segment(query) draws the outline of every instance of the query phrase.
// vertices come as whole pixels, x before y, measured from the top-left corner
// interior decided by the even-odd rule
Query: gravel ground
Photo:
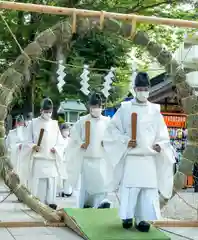
[[[198,209],[198,193],[194,193],[193,190],[194,189],[187,189],[179,192],[178,191],[178,195],[175,195],[162,210],[162,216],[165,218],[175,219],[182,220],[198,220],[198,210],[195,209]]]

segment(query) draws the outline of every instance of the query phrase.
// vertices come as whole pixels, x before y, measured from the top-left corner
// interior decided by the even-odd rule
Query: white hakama
[[[110,159],[114,170],[114,179],[115,189],[120,188],[121,201],[120,210],[120,218],[124,220],[126,219],[135,217],[138,223],[142,221],[156,220],[160,218],[160,210],[158,189],[165,198],[170,198],[172,194],[173,184],[173,166],[174,160],[171,148],[168,131],[158,106],[149,102],[145,104],[139,104],[134,100],[123,103],[112,119],[104,139],[104,148]],[[128,143],[131,138],[132,127],[131,120],[131,115],[133,112],[137,113],[137,146],[134,148],[128,148]],[[152,149],[155,144],[161,145],[161,153],[158,153]]]
[[[21,151],[22,145],[25,141],[25,127],[21,126],[11,130],[10,130],[5,141],[8,152],[11,162],[13,166],[13,170],[21,177],[22,171],[22,164]]]
[[[46,121],[40,117],[32,120],[28,127],[27,131],[28,135],[28,143],[24,146],[23,151],[24,158],[26,159],[27,163],[24,167],[24,173],[28,182],[28,186],[32,192],[32,194],[39,198],[43,203],[50,204],[55,204],[56,193],[57,189],[57,182],[61,176],[61,169],[62,159],[64,148],[64,144],[62,136],[59,129],[57,121],[51,120]],[[38,142],[40,131],[43,127],[44,133],[43,138],[41,142],[41,148],[39,152],[33,152],[32,147]],[[50,152],[54,147],[55,153]]]
[[[62,181],[61,179],[62,183],[62,189],[59,190],[59,194],[61,194],[61,192],[67,195],[68,196],[72,195],[73,190],[71,185],[68,182],[67,168],[68,164],[67,157],[67,153],[69,150],[68,145],[69,137],[65,138],[63,138],[64,140],[64,151],[62,165]]]
[[[74,189],[77,185],[80,177],[80,190],[78,203],[78,207],[82,208],[86,205],[93,207],[98,208],[101,203],[105,200],[108,191],[110,190],[112,181],[112,169],[108,162],[108,160],[104,154],[104,150],[102,146],[102,140],[107,126],[109,122],[109,118],[102,116],[99,118],[93,118],[89,115],[83,117],[75,124],[71,130],[71,140],[68,147],[69,151],[68,164],[68,180]],[[85,122],[90,120],[90,143],[87,150],[79,148],[85,141]]]

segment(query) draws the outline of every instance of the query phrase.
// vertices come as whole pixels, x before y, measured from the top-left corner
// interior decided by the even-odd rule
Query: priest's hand
[[[88,145],[85,143],[84,142],[81,146],[82,149],[87,149]]]
[[[135,148],[137,145],[136,141],[132,140],[131,139],[128,143],[128,148]]]
[[[33,151],[39,152],[40,150],[40,146],[34,145],[32,148]]]
[[[154,150],[159,153],[161,152],[161,147],[157,144],[156,143],[153,147]]]
[[[55,153],[55,148],[52,148],[51,151],[53,153]]]

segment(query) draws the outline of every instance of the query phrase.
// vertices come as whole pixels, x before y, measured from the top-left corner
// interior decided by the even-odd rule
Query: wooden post
[[[4,1],[0,1],[0,9],[5,9],[30,12],[35,12],[43,14],[67,15],[72,16],[73,16],[74,11],[75,11],[76,16],[87,17],[96,17],[100,18],[101,16],[101,11],[97,11],[81,9],[58,7],[43,5],[26,3],[12,2]],[[108,12],[103,12],[103,17],[106,18],[111,18],[123,21],[128,21],[132,22],[133,19],[135,19],[137,24],[138,23],[157,24],[165,25],[182,27],[189,28],[198,28],[198,22],[196,21],[191,21],[176,19],[163,18],[148,16],[144,16],[132,14],[127,14]]]
[[[163,220],[165,221],[161,220],[163,221],[154,221],[150,223],[155,227],[196,227],[197,229],[198,225],[198,221],[194,220],[193,221],[177,220]]]
[[[28,227],[26,228],[35,227],[64,227],[66,226],[64,222],[51,223],[45,222],[23,222],[19,221],[21,222],[0,222],[0,228],[24,228]]]

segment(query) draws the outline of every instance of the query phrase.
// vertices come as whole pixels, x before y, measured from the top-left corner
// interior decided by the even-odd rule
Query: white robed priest
[[[10,130],[7,136],[5,141],[9,156],[10,156],[10,159],[13,166],[14,171],[18,174],[21,175],[21,167],[22,169],[21,162],[21,150],[22,144],[25,140],[25,133],[24,129],[25,129],[23,116],[19,115],[18,115],[15,120],[14,129]]]
[[[27,115],[25,122],[25,126],[28,127],[28,126],[31,122],[33,118],[33,113],[31,112],[30,111]]]
[[[71,185],[68,184],[67,177],[68,179],[67,172],[67,152],[69,152],[68,146],[68,142],[70,137],[70,126],[68,124],[64,123],[62,125],[61,123],[60,130],[64,140],[64,152],[62,166],[62,175],[63,173],[62,180],[62,184],[63,188],[61,192],[60,190],[60,195],[63,197],[68,197],[72,196],[72,192],[73,192]]]
[[[71,129],[70,136],[70,142],[68,146],[69,151],[68,166],[68,179],[73,188],[75,188],[79,182],[80,177],[80,190],[78,202],[78,208],[110,208],[111,203],[107,199],[107,194],[111,185],[112,177],[112,170],[104,153],[102,142],[103,137],[109,122],[109,118],[102,115],[102,100],[100,94],[94,93],[90,96],[89,105],[90,114],[82,117],[75,123]]]
[[[32,119],[28,126],[27,136],[28,140],[26,147],[23,148],[24,154],[24,158],[27,162],[26,169],[24,168],[27,178],[28,182],[28,186],[32,192],[32,194],[38,197],[43,203],[48,204],[52,208],[56,210],[57,206],[55,202],[56,198],[57,184],[58,179],[60,179],[61,175],[62,158],[64,149],[64,144],[62,136],[59,129],[58,122],[51,119],[53,108],[53,104],[50,98],[44,98],[41,104],[41,114],[38,118]]]
[[[160,106],[152,103],[147,100],[149,96],[149,78],[146,72],[139,72],[135,80],[135,86],[136,98],[128,102],[123,102],[118,110],[113,117],[109,126],[103,142],[106,153],[111,156],[111,160],[115,171],[115,188],[120,185],[120,204],[119,215],[122,220],[123,228],[127,229],[132,227],[133,223],[133,218],[135,218],[135,227],[142,232],[148,232],[150,228],[148,221],[156,220],[160,218],[159,192],[164,198],[168,199],[172,196],[173,182],[173,170],[174,158],[170,143],[168,131],[163,118],[160,112]]]
[[[26,117],[24,127],[24,138],[25,142],[26,142],[28,134],[28,126],[31,122],[33,118],[33,113],[31,112],[29,112]]]

